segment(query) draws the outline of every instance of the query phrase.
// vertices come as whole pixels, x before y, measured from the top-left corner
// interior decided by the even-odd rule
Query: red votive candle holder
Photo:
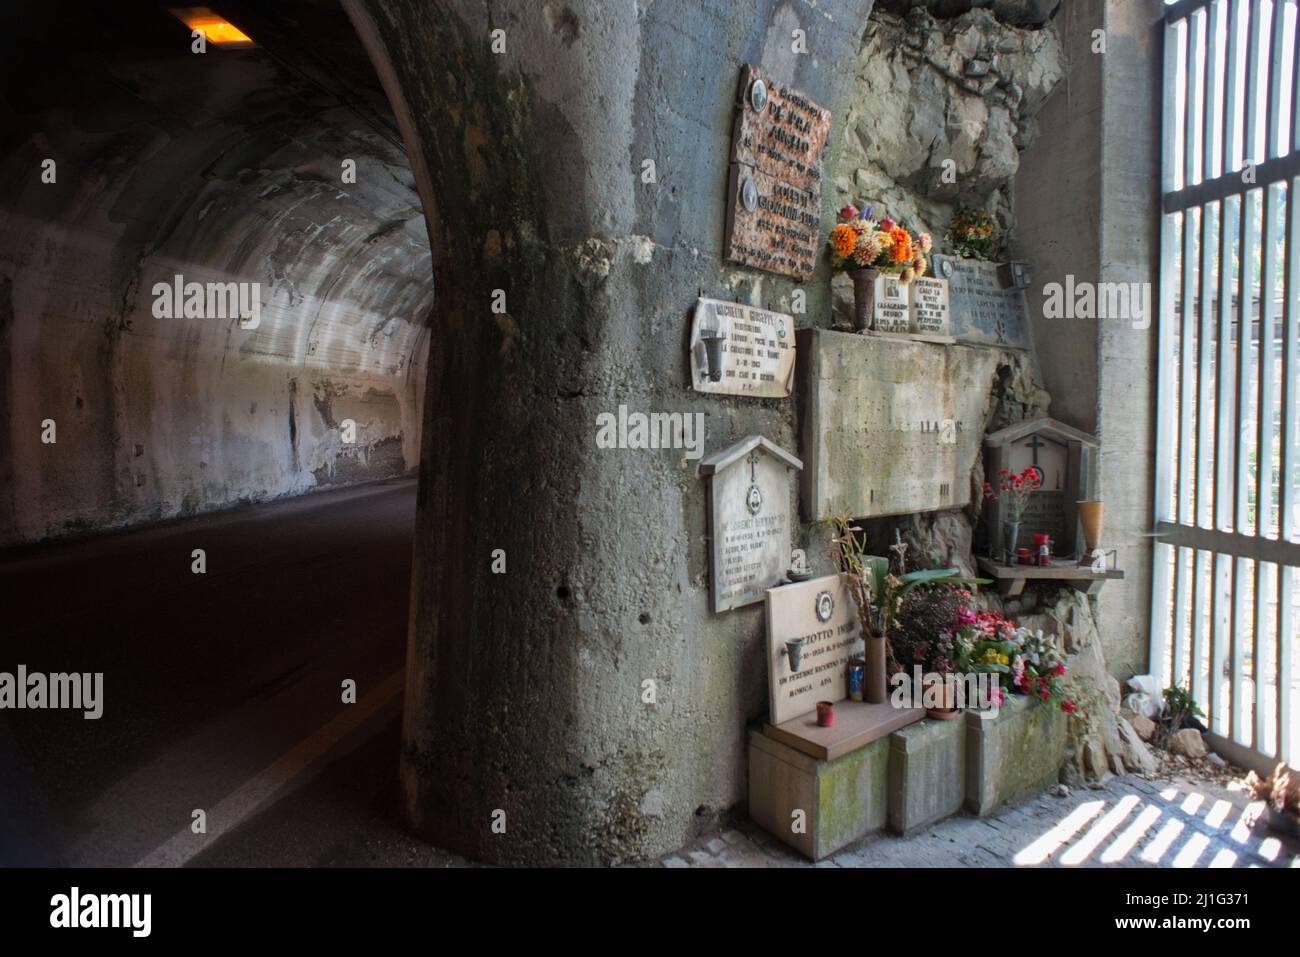
[[[817,714],[817,724],[821,727],[831,727],[833,724],[833,703],[829,701],[819,701],[816,706]]]

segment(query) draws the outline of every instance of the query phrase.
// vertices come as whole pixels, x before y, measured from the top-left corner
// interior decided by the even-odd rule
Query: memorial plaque
[[[847,697],[846,680],[847,664],[855,643],[860,645],[861,633],[860,623],[847,586],[846,576],[837,574],[770,589],[766,592],[766,603],[770,722],[778,724],[815,710],[817,701],[841,701]],[[798,671],[792,672],[786,641],[803,638]]]
[[[802,461],[765,438],[754,435],[702,461],[699,472],[709,480],[708,513],[712,611],[720,612],[762,600],[766,589],[782,581],[791,563],[790,470],[802,470]]]
[[[947,280],[951,319],[951,334],[959,341],[1021,349],[1029,348],[1027,306],[1023,289],[1004,288],[1000,279],[998,264],[937,254],[932,257],[934,277]]]
[[[737,303],[701,298],[695,307],[690,347],[693,388],[702,393],[745,395],[759,397],[789,397],[793,383],[795,360],[794,320],[791,316]]]
[[[1095,438],[1047,416],[1019,423],[986,435],[985,479],[997,488],[1001,469],[1018,474],[1031,467],[1040,475],[1041,488],[1028,496],[1020,516],[1020,543],[1029,547],[1034,533],[1048,533],[1054,541],[1053,555],[1061,556],[1074,555],[1077,545],[1077,501],[1089,497],[1094,484],[1093,463],[1098,443]],[[987,538],[996,546],[1001,540],[1001,529],[1009,514],[1006,503],[999,498],[989,502],[983,514]]]
[[[914,335],[946,339],[950,338],[950,319],[948,289],[948,284],[945,280],[928,277],[918,277],[911,282],[909,291],[910,305],[910,330]]]
[[[957,348],[890,336],[871,337],[818,329],[798,332],[800,363],[798,390],[802,397],[803,512],[809,520],[844,514],[867,518],[962,507],[969,502],[971,474],[979,452],[989,385],[994,380],[999,356],[995,350]]]
[[[891,334],[905,334],[909,332],[909,294],[908,285],[901,282],[897,275],[880,273],[873,281],[872,316],[872,329],[877,332]]]
[[[812,276],[821,242],[820,229],[822,164],[830,127],[831,114],[796,90],[771,79],[755,66],[747,65],[740,71],[740,103],[733,132],[725,245],[726,259],[806,281]]]

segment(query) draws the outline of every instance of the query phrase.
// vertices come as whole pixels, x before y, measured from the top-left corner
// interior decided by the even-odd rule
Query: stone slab
[[[960,810],[966,795],[966,722],[960,717],[949,721],[926,719],[890,734],[889,789],[889,828],[899,834],[909,835]]]
[[[822,171],[832,114],[795,89],[778,82],[754,65],[743,66],[739,84],[738,107],[733,131],[725,242],[726,259],[806,281],[812,277],[821,243],[820,226]]]
[[[998,275],[998,264],[939,254],[932,256],[934,277],[947,280],[952,333],[959,341],[1019,349],[1030,349],[1027,307],[1024,290],[1004,289]]]
[[[1057,782],[1066,747],[1067,717],[1057,706],[1020,696],[1008,696],[1006,703],[997,711],[966,711],[966,808],[982,817],[1006,803],[1042,790]]]
[[[970,475],[980,451],[981,431],[1000,353],[996,351],[957,344],[945,345],[905,338],[868,336],[811,328],[798,332],[801,445],[805,467],[801,484],[803,512],[808,521],[843,514],[868,518],[964,507],[971,498]]]
[[[802,468],[800,460],[761,436],[751,436],[702,460],[699,471],[709,484],[707,519],[710,545],[712,611],[719,612],[763,600],[766,589],[783,580],[791,561],[790,539],[792,523],[789,471]]]
[[[749,815],[754,822],[785,844],[812,860],[819,860],[841,848],[885,827],[887,817],[888,742],[884,737],[830,761],[818,761],[752,728],[749,734]],[[794,829],[795,811],[802,811],[803,832]]]
[[[767,647],[769,686],[769,715],[773,723],[781,724],[816,711],[817,701],[839,702],[847,697],[847,664],[855,643],[861,642],[861,626],[847,586],[847,576],[836,574],[803,582],[787,584],[766,590]],[[804,643],[798,672],[792,672],[785,641],[803,637]]]
[[[700,297],[694,311],[690,348],[693,389],[706,394],[729,394],[765,398],[788,397],[792,389],[795,363],[795,330],[792,316],[738,303]],[[719,336],[720,380],[713,381],[704,336]]]
[[[764,734],[817,760],[831,760],[885,737],[901,728],[920,721],[926,716],[923,709],[896,708],[888,702],[874,704],[846,700],[835,704],[835,723],[829,729],[817,726],[814,712],[778,724],[766,723],[763,729]]]

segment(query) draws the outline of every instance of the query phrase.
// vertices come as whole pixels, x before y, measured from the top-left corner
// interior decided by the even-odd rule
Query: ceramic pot
[[[944,676],[932,673],[926,675],[923,681],[923,701],[929,700],[936,694],[941,703],[940,707],[927,707],[926,712],[928,717],[939,720],[952,720],[956,718],[959,712],[956,706],[956,687],[954,683],[944,681]],[[937,691],[930,691],[934,687]]]
[[[1099,547],[1101,538],[1103,507],[1101,501],[1080,501],[1076,503],[1078,516],[1083,530],[1085,549],[1085,554],[1090,554]]]

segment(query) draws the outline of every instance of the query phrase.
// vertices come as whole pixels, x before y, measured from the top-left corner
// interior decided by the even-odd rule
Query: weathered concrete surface
[[[891,830],[906,835],[960,811],[966,795],[967,723],[963,715],[947,721],[927,719],[889,735],[888,823]]]
[[[1034,262],[1034,287],[1028,291],[1031,325],[1045,385],[1053,396],[1050,415],[1100,437],[1099,494],[1105,505],[1103,545],[1117,550],[1125,581],[1109,583],[1097,598],[1097,622],[1107,667],[1121,681],[1146,670],[1149,626],[1154,435],[1155,416],[1169,411],[1155,409],[1156,323],[1119,318],[1043,318],[1044,287],[1072,275],[1076,283],[1155,282],[1157,269],[1160,55],[1160,0],[1074,0],[1063,6],[1055,21],[1067,48],[1069,96],[1054,97],[1039,114],[1041,140],[1024,157],[1016,185],[1017,232],[1013,252]],[[1106,53],[1094,53],[1094,30],[1104,30]]]
[[[406,472],[415,467],[433,285],[428,242],[413,178],[392,122],[366,96],[377,84],[353,33],[350,58],[332,54],[328,68],[291,62],[302,50],[329,51],[323,16],[308,20],[285,49],[259,23],[257,51],[190,53],[188,31],[163,11],[145,8],[82,24],[71,4],[52,3],[5,24],[6,60],[26,78],[23,97],[0,104],[0,174],[8,185],[0,202],[0,463],[0,545],[163,519],[232,504]],[[189,281],[260,282],[263,314],[255,331],[221,318],[155,319],[153,285],[177,274]],[[344,445],[339,424],[348,417],[357,423],[356,442]],[[356,184],[341,181],[343,159],[357,161]],[[40,442],[45,419],[56,422],[57,443]],[[42,183],[42,161],[55,160],[55,183]],[[88,50],[68,37],[101,35]],[[347,21],[336,9],[333,22],[352,34]]]
[[[889,738],[882,738],[830,761],[820,761],[765,736],[760,730],[749,731],[749,812],[753,820],[780,840],[815,861],[885,826],[888,812],[887,780],[891,770]]]
[[[429,219],[439,291],[436,324],[444,345],[432,356],[412,611],[403,772],[409,814],[420,832],[441,845],[490,861],[614,862],[674,848],[745,795],[744,722],[761,714],[766,702],[761,608],[708,612],[704,485],[680,450],[597,450],[595,416],[618,408],[705,413],[710,452],[756,432],[787,448],[797,448],[789,401],[702,397],[691,392],[685,347],[690,308],[701,294],[792,312],[793,281],[721,263],[728,157],[740,66],[752,61],[842,117],[868,0],[809,5],[761,0],[740,13],[729,4],[697,2],[498,4],[350,0],[347,5],[398,105]],[[825,263],[808,288],[803,322],[829,323]],[[505,549],[507,573],[490,574],[491,551]],[[493,289],[507,293],[507,313],[491,312]],[[490,30],[504,30],[505,53],[491,53]],[[792,51],[795,29],[806,31],[808,54]],[[641,182],[645,159],[655,161],[657,182]],[[653,680],[655,704],[642,700]]]
[[[1066,716],[1057,706],[1026,697],[1011,695],[997,711],[966,711],[966,808],[982,817],[1001,805],[1045,788],[1056,781],[1063,762],[1067,733]]]

